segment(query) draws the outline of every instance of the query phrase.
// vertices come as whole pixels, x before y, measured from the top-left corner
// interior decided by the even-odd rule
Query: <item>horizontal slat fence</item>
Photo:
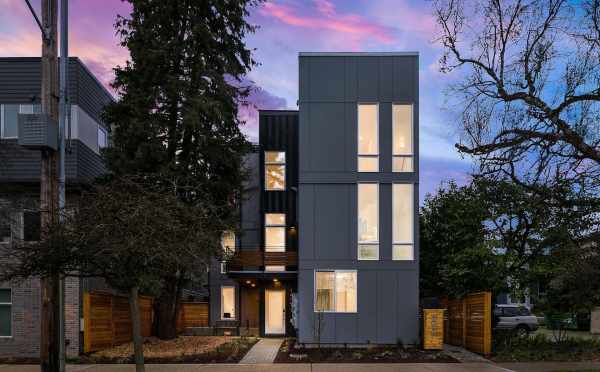
[[[456,300],[447,300],[442,301],[447,309],[446,342],[452,345],[464,347],[469,350],[481,354],[488,354],[491,352],[492,334],[491,326],[492,322],[491,292],[481,292],[467,295],[464,298]]]
[[[180,305],[177,324],[177,328],[178,332],[183,332],[186,328],[197,327],[209,327],[209,304],[206,302],[185,302]]]
[[[84,352],[90,352],[109,348],[132,340],[132,329],[129,304],[129,298],[108,293],[96,292],[85,292],[83,296],[84,340]],[[153,313],[152,306],[152,298],[140,296],[140,311],[142,334],[143,338],[151,336],[152,330]]]

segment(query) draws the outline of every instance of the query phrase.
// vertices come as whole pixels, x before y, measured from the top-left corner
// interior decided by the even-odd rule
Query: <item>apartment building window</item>
[[[98,148],[101,149],[106,148],[108,145],[108,141],[107,132],[104,128],[99,125],[98,126]]]
[[[409,104],[395,104],[392,106],[393,116],[393,161],[392,168],[393,172],[412,172],[413,170],[413,113],[413,105]]]
[[[225,257],[230,257],[235,251],[235,233],[231,231],[227,231],[222,234],[221,241],[222,250]],[[227,272],[226,267],[226,262],[221,262],[221,273],[224,274]]]
[[[414,186],[411,184],[393,184],[393,243],[392,260],[414,260]]]
[[[285,190],[286,184],[286,159],[285,152],[277,151],[265,151],[265,188],[267,191],[274,190]]]
[[[379,154],[378,131],[378,104],[358,104],[358,162],[357,166],[358,172],[379,172]]]
[[[6,139],[14,139],[18,138],[18,114],[26,114],[41,113],[41,106],[38,104],[26,104],[18,105],[10,104],[8,105],[0,105],[0,137]]]
[[[357,272],[354,270],[336,270],[332,271],[315,271],[315,299],[314,308],[316,312],[357,312]]]
[[[378,233],[379,217],[379,185],[375,183],[358,183],[358,190],[358,260],[379,260],[379,237]]]
[[[235,319],[236,315],[235,314],[235,287],[231,286],[221,286],[221,318],[224,320],[228,320]]]
[[[10,243],[12,239],[12,235],[11,226],[9,222],[4,221],[0,221],[0,244],[5,243],[5,244]]]
[[[40,241],[41,225],[41,217],[40,212],[36,211],[23,211],[23,240],[27,242]]]
[[[265,252],[286,252],[286,215],[282,213],[267,213],[265,216],[265,226],[264,230],[265,240]],[[285,266],[279,265],[265,265],[265,271],[285,271]]]
[[[11,289],[4,288],[0,290],[0,337],[12,337],[12,296]]]

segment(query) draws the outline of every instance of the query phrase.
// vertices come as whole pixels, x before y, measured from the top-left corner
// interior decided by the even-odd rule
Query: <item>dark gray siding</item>
[[[405,344],[418,341],[418,64],[418,57],[414,55],[329,54],[325,55],[300,55],[299,186],[298,209],[299,243],[299,274],[298,281],[300,312],[299,342],[305,343],[314,342],[314,270],[344,269],[357,271],[357,313],[325,313],[324,319],[325,324],[321,342],[344,343],[394,343],[401,339]],[[392,183],[414,183],[415,261],[392,261]],[[379,183],[379,261],[357,261],[357,182],[375,182]],[[379,150],[380,173],[357,173],[357,103],[379,103]],[[392,173],[392,103],[412,103],[414,107],[414,173]]]

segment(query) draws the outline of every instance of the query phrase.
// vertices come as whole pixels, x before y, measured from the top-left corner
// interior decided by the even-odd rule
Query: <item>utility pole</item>
[[[59,99],[58,76],[57,41],[57,29],[58,11],[57,0],[41,0],[43,37],[41,65],[42,69],[41,100],[42,112],[50,116],[54,122],[58,122],[58,107]],[[61,290],[58,275],[52,275],[48,277],[41,278],[41,299],[42,303],[41,318],[40,364],[42,372],[59,372],[60,346],[61,341],[59,336],[60,312],[57,301]],[[48,227],[57,222],[58,212],[58,152],[48,149],[43,149],[41,156],[40,202],[40,212],[42,231],[47,231]]]

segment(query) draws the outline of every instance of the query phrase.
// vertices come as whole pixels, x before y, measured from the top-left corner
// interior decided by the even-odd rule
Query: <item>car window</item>
[[[519,315],[522,316],[530,316],[531,314],[528,308],[524,307],[520,307],[522,308],[519,308]]]
[[[508,317],[513,317],[518,315],[519,313],[518,308],[514,307],[504,307],[503,310],[503,316]]]

